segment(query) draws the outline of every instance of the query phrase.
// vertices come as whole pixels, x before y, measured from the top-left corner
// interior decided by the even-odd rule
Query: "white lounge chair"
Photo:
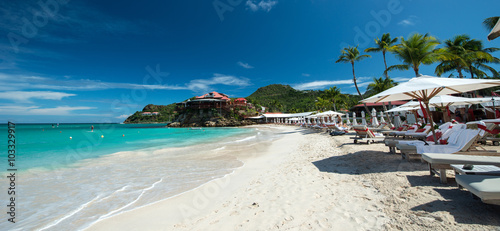
[[[468,155],[454,154],[432,153],[423,153],[422,156],[422,161],[428,163],[430,175],[438,174],[440,178],[441,183],[447,183],[446,172],[447,169],[452,169],[450,165],[453,164],[461,164],[484,165],[491,165],[500,166],[500,157],[498,153],[484,153],[484,155]]]
[[[369,143],[370,145],[370,141],[374,142],[377,141],[383,141],[386,137],[383,135],[379,133],[375,133],[369,129],[366,125],[356,125],[352,127],[356,132],[356,136],[355,137],[351,137],[351,139],[354,139],[354,144],[358,143],[358,141],[366,141],[368,145]]]
[[[500,205],[500,176],[474,175],[456,175],[456,181],[459,186],[465,188],[469,191],[476,196],[480,198],[483,203],[491,204]]]
[[[476,150],[474,146],[478,139],[484,135],[484,130],[478,129],[476,123],[482,123],[480,122],[470,122],[466,125],[472,128],[466,129],[460,129],[452,133],[448,139],[446,145],[434,144],[430,144],[426,145],[421,143],[410,144],[398,144],[396,145],[401,151],[402,158],[410,160],[413,157],[420,158],[422,153],[457,153],[457,154],[474,151],[481,153],[486,153],[491,151],[481,150]]]

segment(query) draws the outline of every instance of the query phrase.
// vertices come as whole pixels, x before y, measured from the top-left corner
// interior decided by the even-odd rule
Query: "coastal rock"
[[[174,122],[168,125],[170,127],[180,127],[181,126],[180,122]]]
[[[216,122],[210,121],[206,121],[204,124],[205,127],[215,127],[216,126]]]

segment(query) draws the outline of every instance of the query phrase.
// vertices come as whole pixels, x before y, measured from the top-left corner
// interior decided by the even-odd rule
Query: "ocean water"
[[[91,124],[16,124],[16,131],[16,217],[16,225],[11,224],[6,218],[0,221],[0,230],[82,230],[97,222],[121,213],[169,198],[197,187],[211,180],[225,176],[245,164],[240,160],[241,154],[259,154],[260,143],[278,138],[271,130],[255,128],[208,128],[200,129],[178,128],[167,128],[162,125],[93,124],[95,131],[91,131]],[[0,135],[1,149],[7,151],[7,125],[0,125],[4,134]],[[7,156],[2,154],[1,176],[8,176]],[[5,207],[8,203],[7,189],[3,191],[0,202]],[[8,187],[8,179],[2,177],[0,184]]]

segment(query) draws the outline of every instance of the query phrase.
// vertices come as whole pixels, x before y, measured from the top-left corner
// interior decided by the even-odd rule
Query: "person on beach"
[[[93,124],[91,127],[91,132],[93,132],[94,128]]]

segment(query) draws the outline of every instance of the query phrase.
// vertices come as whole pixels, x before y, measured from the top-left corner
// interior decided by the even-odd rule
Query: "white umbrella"
[[[500,36],[500,20],[498,20],[496,24],[492,30],[489,34],[487,38],[488,38],[489,42],[490,41]]]
[[[351,122],[349,118],[349,114],[347,112],[346,114],[346,123],[347,125],[351,125]]]
[[[363,111],[361,112],[362,118],[362,125],[367,125],[365,117],[365,112]]]
[[[356,114],[357,113],[353,112],[353,125],[358,125],[356,118]]]
[[[447,95],[440,95],[434,97],[429,100],[429,106],[434,107],[440,107],[442,108],[448,106],[454,105],[455,106],[464,105],[477,104],[485,102],[491,102],[491,98],[472,98],[458,97]],[[410,107],[417,108],[420,106],[419,102],[413,101],[411,101],[407,103],[400,106],[405,107]],[[496,99],[500,101],[500,98]]]
[[[399,100],[417,99],[422,101],[428,110],[426,110],[432,125],[433,120],[429,108],[429,100],[434,97],[440,95],[445,95],[466,92],[498,86],[500,85],[500,80],[486,79],[468,79],[452,78],[454,79],[426,76],[421,76],[413,78],[407,82],[401,83],[394,87],[361,101],[362,103],[379,102],[383,102]],[[435,142],[437,142],[433,125],[431,126]]]
[[[380,114],[381,120],[380,118],[380,123],[385,123],[386,122],[384,118],[383,112],[381,110]]]
[[[401,119],[398,113],[397,112],[394,116],[394,121],[395,127],[400,127],[402,123],[401,120]]]
[[[379,126],[378,120],[377,118],[377,114],[375,108],[373,108],[372,111],[372,126],[376,127]]]

